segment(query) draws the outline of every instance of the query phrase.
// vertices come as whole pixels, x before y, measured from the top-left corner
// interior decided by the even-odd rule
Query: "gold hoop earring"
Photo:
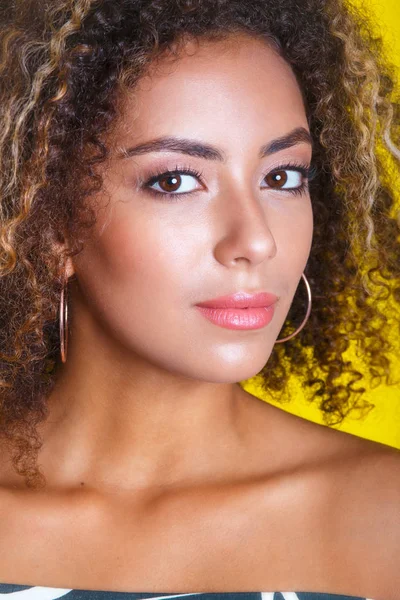
[[[61,293],[60,306],[59,314],[60,334],[60,343],[61,359],[64,364],[67,360],[68,338],[68,315],[67,292],[67,280],[63,286]]]
[[[290,335],[286,337],[281,339],[277,339],[275,343],[280,343],[285,342],[291,339],[299,333],[303,329],[307,322],[309,318],[311,312],[312,304],[312,295],[310,286],[308,281],[306,277],[303,272],[302,277],[305,284],[307,292],[308,299],[308,303],[306,315],[303,321],[299,327]]]

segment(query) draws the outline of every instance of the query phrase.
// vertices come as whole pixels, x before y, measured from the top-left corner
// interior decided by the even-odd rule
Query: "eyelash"
[[[144,188],[148,192],[157,197],[168,196],[171,201],[178,201],[183,197],[188,196],[194,192],[179,193],[163,192],[152,189],[150,186],[158,182],[162,177],[178,175],[188,175],[196,177],[202,185],[203,184],[202,173],[190,167],[179,167],[178,165],[172,170],[161,170],[153,175],[145,181],[140,183],[140,187]],[[295,170],[301,173],[305,180],[299,188],[277,190],[279,191],[288,192],[296,196],[300,196],[306,191],[309,183],[317,176],[317,170],[315,166],[294,162],[290,162],[276,167],[264,175],[263,179],[268,175],[284,170]]]
[[[181,198],[189,195],[194,192],[181,193],[177,194],[165,192],[161,192],[157,190],[152,189],[150,186],[156,183],[161,177],[179,175],[188,175],[193,176],[197,178],[201,184],[204,184],[202,173],[190,167],[181,167],[177,165],[174,170],[161,170],[153,175],[148,179],[140,184],[140,188],[141,187],[146,189],[146,191],[159,198],[162,196],[167,196],[173,201],[179,201],[180,197]]]
[[[293,170],[297,171],[301,173],[305,180],[300,187],[296,188],[288,189],[276,190],[279,191],[288,192],[296,196],[301,196],[308,188],[310,183],[317,175],[318,171],[315,165],[311,165],[302,163],[295,162],[293,161],[277,167],[268,172],[264,175],[264,179],[268,175],[279,171],[286,170]]]

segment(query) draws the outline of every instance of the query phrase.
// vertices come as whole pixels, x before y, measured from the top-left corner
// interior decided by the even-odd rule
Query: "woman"
[[[15,598],[133,598],[174,594],[248,592],[279,600],[278,590],[290,590],[285,598],[315,598],[311,592],[394,600],[400,595],[400,455],[394,449],[306,421],[263,402],[243,390],[238,383],[262,371],[267,389],[284,394],[289,373],[299,373],[314,390],[326,417],[339,419],[362,402],[361,375],[341,356],[351,342],[359,344],[371,375],[388,374],[386,322],[376,299],[382,291],[388,296],[399,276],[398,226],[392,218],[393,186],[375,146],[398,159],[391,76],[366,28],[361,34],[357,18],[339,1],[110,0],[30,1],[8,3],[2,14],[1,154],[2,192],[1,279],[2,423],[0,593]]]

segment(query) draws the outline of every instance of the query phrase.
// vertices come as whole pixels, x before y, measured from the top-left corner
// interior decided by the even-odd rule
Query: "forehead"
[[[174,57],[164,56],[155,62],[133,91],[126,95],[122,117],[123,128],[119,131],[123,138],[147,139],[153,135],[178,135],[219,140],[229,130],[233,142],[260,130],[260,135],[280,135],[296,127],[303,126],[308,129],[308,125],[301,92],[294,73],[284,59],[266,42],[243,34],[220,41],[187,42]]]

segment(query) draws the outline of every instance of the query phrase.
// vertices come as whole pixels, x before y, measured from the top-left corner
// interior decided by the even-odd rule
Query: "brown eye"
[[[159,186],[163,192],[171,193],[172,192],[176,192],[180,187],[182,183],[182,179],[180,175],[170,175],[161,177],[158,181]]]
[[[302,190],[305,185],[305,181],[309,179],[308,167],[300,167],[296,169],[287,167],[283,167],[272,171],[265,176],[263,180],[264,184],[261,188],[282,191],[292,191],[293,193],[297,190]]]
[[[277,171],[270,173],[265,177],[266,183],[267,183],[269,187],[273,188],[278,189],[282,187],[286,184],[288,180],[288,176],[286,171],[284,170],[280,170],[282,171]]]
[[[176,196],[197,191],[203,187],[199,180],[201,179],[201,174],[182,171],[166,172],[151,178],[144,186],[160,194],[167,194],[171,196],[175,195]]]

